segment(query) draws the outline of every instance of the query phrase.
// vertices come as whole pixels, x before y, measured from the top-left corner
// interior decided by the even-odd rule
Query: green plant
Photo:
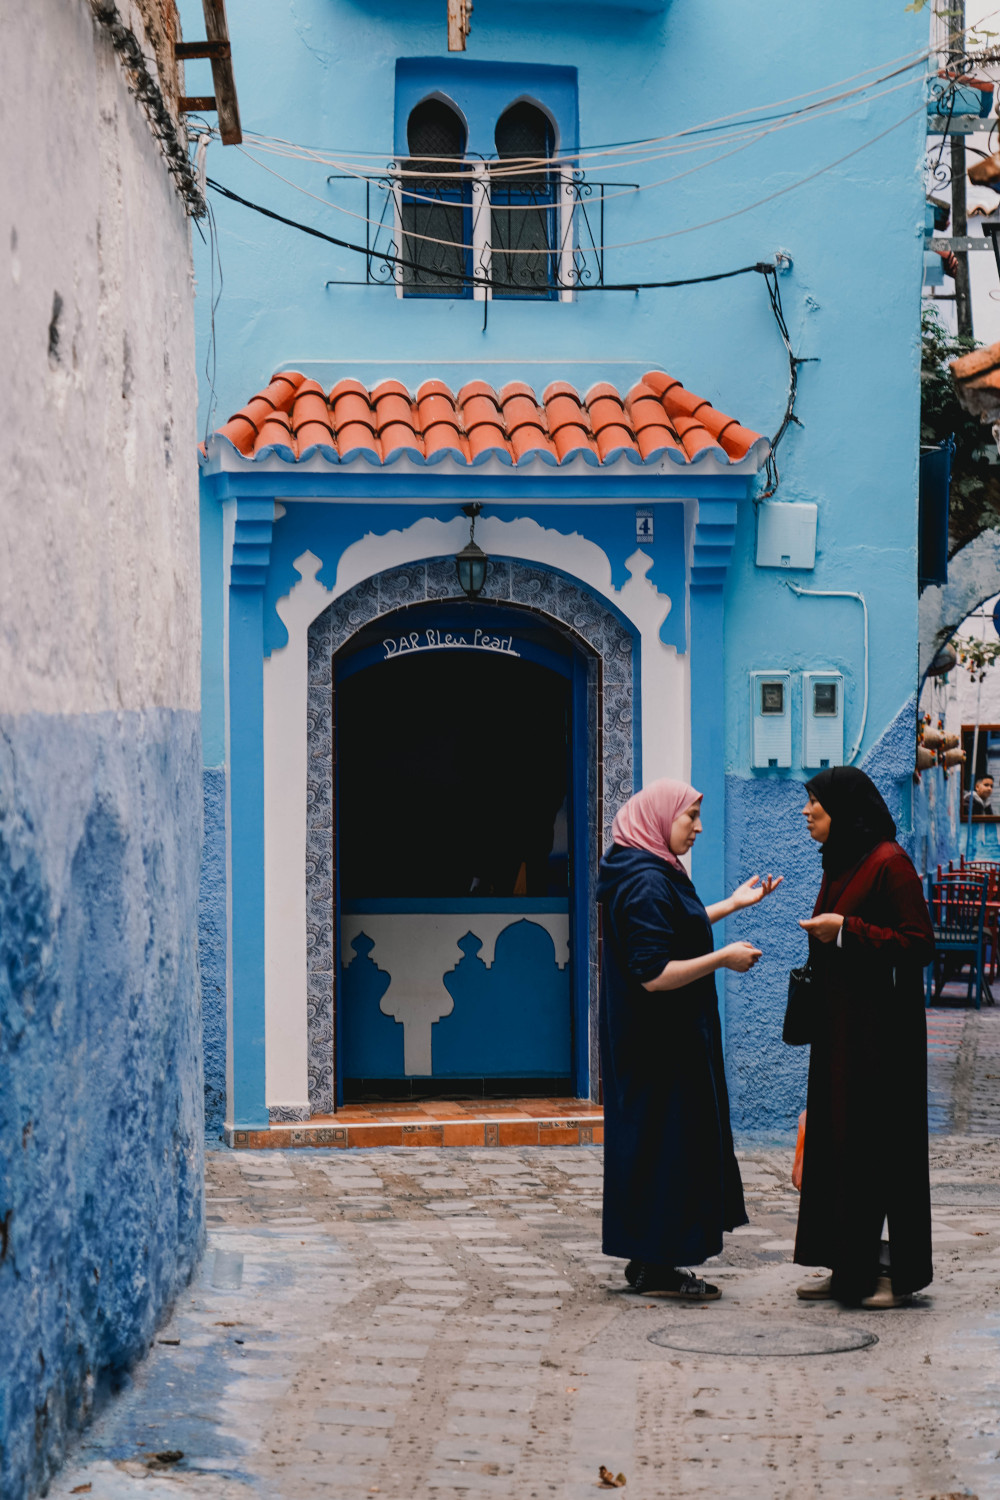
[[[952,361],[979,346],[973,338],[953,335],[942,326],[935,308],[924,308],[921,320],[922,346],[921,369],[921,445],[936,445],[953,435],[955,443],[951,475],[949,535],[949,556],[953,554],[983,531],[1000,525],[1000,466],[990,460],[991,450],[996,451],[989,429],[959,403],[949,366]]]

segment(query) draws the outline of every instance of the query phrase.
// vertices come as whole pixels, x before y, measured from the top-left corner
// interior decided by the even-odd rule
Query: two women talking
[[[870,778],[852,766],[824,770],[808,783],[804,817],[809,834],[822,848],[822,879],[813,915],[798,924],[808,933],[815,1015],[810,1057],[805,1151],[795,1260],[830,1271],[799,1286],[799,1297],[876,1308],[897,1306],[932,1280],[926,1094],[926,1033],[921,972],[933,954],[933,936],[919,878],[896,838],[892,816]],[[715,981],[719,969],[745,974],[761,958],[761,951],[742,939],[714,949],[711,926],[771,896],[783,877],[752,877],[725,899],[705,908],[681,862],[701,831],[701,794],[685,783],[662,779],[625,803],[613,822],[613,843],[601,862],[598,896],[602,911],[601,1041],[605,1123],[604,1254],[628,1259],[625,1276],[634,1289],[694,1303],[719,1299],[720,1290],[688,1270],[721,1252],[724,1233],[748,1222],[732,1139]]]

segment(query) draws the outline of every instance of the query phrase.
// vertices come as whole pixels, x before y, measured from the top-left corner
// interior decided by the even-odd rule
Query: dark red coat
[[[811,961],[817,984],[815,1032],[810,1055],[803,1176],[795,1258],[798,1263],[832,1268],[835,1293],[850,1302],[874,1290],[883,1220],[888,1217],[894,1290],[899,1294],[915,1291],[932,1281],[930,1201],[928,1156],[926,1029],[922,972],[934,953],[933,934],[921,883],[909,858],[896,843],[882,843],[846,874],[822,883],[814,913],[844,913],[842,948],[810,940]]]

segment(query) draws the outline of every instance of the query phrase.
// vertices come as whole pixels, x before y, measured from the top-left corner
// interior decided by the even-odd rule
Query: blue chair
[[[974,982],[976,1010],[981,1007],[984,984],[984,922],[989,885],[987,879],[952,879],[928,883],[928,905],[935,938],[936,953],[927,970],[927,1005],[937,998],[945,981],[944,971],[949,954],[962,959],[959,969],[969,964],[969,981],[967,997],[971,1002]],[[941,979],[937,981],[937,967],[940,960],[942,964]]]

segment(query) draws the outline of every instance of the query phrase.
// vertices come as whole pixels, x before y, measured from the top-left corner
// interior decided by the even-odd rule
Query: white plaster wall
[[[1000,724],[1000,663],[987,669],[982,684],[960,665],[946,675],[945,679],[928,679],[921,696],[921,710],[931,712],[934,718],[944,717],[946,733],[960,733],[962,724],[975,724],[978,710],[979,723]],[[990,643],[996,642],[997,636],[991,617],[999,596],[987,600],[962,622],[956,633],[964,638],[970,637]]]
[[[3,45],[0,49],[0,124],[5,143],[0,246],[0,325],[4,332],[6,388],[0,443],[4,482],[0,497],[0,711],[68,713],[159,707],[198,709],[199,624],[195,377],[189,224],[144,114],[129,93],[105,30],[94,22],[87,0],[34,0],[4,7]],[[55,295],[62,300],[56,352],[48,353]],[[142,26],[136,9],[120,5],[134,29]]]
[[[287,645],[264,662],[264,688],[266,1043],[266,1091],[268,1105],[307,1105],[307,1068],[305,860],[306,856],[307,650],[309,625],[332,601],[369,576],[416,561],[457,552],[468,539],[468,523],[461,516],[448,522],[422,517],[405,529],[378,536],[369,534],[345,550],[338,566],[335,588],[328,590],[315,578],[323,560],[308,551],[295,561],[301,580],[276,608],[290,635]],[[613,588],[610,560],[602,549],[584,537],[541,526],[534,519],[490,516],[477,523],[477,538],[488,553],[559,568],[616,606],[638,629],[641,639],[642,748],[644,783],[661,776],[688,777],[690,768],[689,657],[660,642],[659,629],[671,608],[684,609],[686,601],[661,594],[645,578],[653,560],[639,549],[626,561],[631,575],[621,591]]]

